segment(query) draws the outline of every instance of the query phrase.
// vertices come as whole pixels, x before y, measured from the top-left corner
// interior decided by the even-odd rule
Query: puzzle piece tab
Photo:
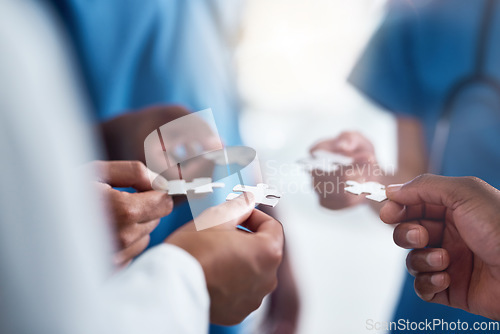
[[[347,187],[345,187],[345,191],[357,195],[359,195],[363,193],[368,194],[366,198],[374,201],[381,202],[387,199],[385,190],[385,186],[377,182],[373,182],[359,183],[355,181],[346,181]]]
[[[169,195],[187,195],[187,191],[193,191],[197,194],[204,194],[213,192],[213,188],[221,188],[225,187],[225,183],[213,183],[211,178],[207,177],[205,178],[194,178],[191,182],[187,182],[184,180],[174,180],[168,181],[167,191]]]
[[[297,162],[303,165],[305,169],[309,171],[318,170],[326,172],[334,172],[339,169],[339,166],[344,165],[349,165],[353,163],[353,159],[344,155],[339,154],[331,152],[324,150],[317,150],[312,153],[313,157],[305,158],[298,160]]]
[[[279,203],[279,199],[282,195],[278,191],[274,189],[270,189],[267,184],[260,183],[255,187],[251,186],[237,185],[233,188],[233,191],[238,192],[250,192],[254,195],[255,201],[258,204],[266,205],[267,206],[274,207]],[[226,200],[230,200],[234,199],[241,194],[230,193],[226,198]]]

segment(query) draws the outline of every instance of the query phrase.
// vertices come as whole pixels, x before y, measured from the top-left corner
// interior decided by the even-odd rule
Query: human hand
[[[415,291],[423,300],[458,308],[496,320],[500,320],[500,246],[500,192],[483,181],[472,177],[456,178],[428,175],[423,175],[404,185],[387,187],[387,195],[390,200],[380,211],[381,220],[389,224],[399,224],[394,230],[394,240],[400,247],[412,249],[407,258],[407,266],[410,273],[415,276]]]
[[[140,161],[95,161],[85,167],[92,168],[97,172],[98,180],[96,186],[99,194],[107,205],[110,218],[116,237],[118,250],[114,256],[115,265],[122,266],[127,264],[147,247],[150,239],[149,235],[157,226],[161,218],[171,213],[173,206],[172,198],[164,192],[153,191],[148,173],[151,173]],[[137,190],[137,193],[130,193],[117,190],[111,187],[131,187]],[[160,177],[156,177],[154,187],[165,188],[165,180]]]
[[[173,244],[184,249],[197,259],[203,268],[211,300],[210,315],[211,322],[224,325],[232,325],[240,322],[250,313],[259,307],[264,297],[275,289],[277,285],[277,271],[282,259],[284,238],[281,224],[263,212],[254,209],[255,203],[252,194],[246,193],[235,199],[204,211],[196,220],[197,224],[207,220],[207,225],[214,221],[226,223],[197,232],[193,222],[187,224],[176,231],[166,239],[167,243]],[[249,229],[255,233],[246,233],[235,228],[239,224]]]
[[[318,170],[312,171],[313,182],[313,186],[320,199],[320,204],[324,207],[335,210],[357,205],[363,201],[363,197],[346,194],[344,190],[347,181],[350,180],[359,182],[378,181],[383,173],[378,167],[373,146],[371,142],[361,134],[357,132],[344,132],[335,138],[324,140],[314,145],[310,150],[311,153],[317,150],[325,150],[334,153],[344,155],[353,159],[353,163],[348,166],[341,166],[337,171],[329,172]]]
[[[145,139],[155,130],[170,122],[191,114],[186,108],[176,105],[166,105],[162,106],[153,106],[137,111],[127,113],[102,123],[100,127],[106,146],[110,160],[138,160],[145,163],[146,159],[144,149]],[[220,140],[213,132],[209,125],[200,118],[192,117],[189,121],[189,129],[183,129],[181,125],[176,131],[170,131],[171,137],[163,138],[167,144],[167,152],[171,160],[175,160],[175,153],[181,145],[189,157],[195,156],[191,152],[201,147],[206,151],[220,149],[222,148]],[[157,151],[162,153],[162,147],[158,147]],[[153,170],[159,174],[163,171]],[[160,160],[165,158],[162,154]]]

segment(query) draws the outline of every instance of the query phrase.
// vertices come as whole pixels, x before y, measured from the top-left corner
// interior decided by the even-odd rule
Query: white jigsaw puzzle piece
[[[334,172],[339,169],[340,165],[348,165],[353,163],[353,158],[340,154],[331,152],[324,150],[317,150],[312,153],[313,157],[305,158],[298,160],[298,163],[303,164],[307,171],[320,170],[326,172]]]
[[[225,186],[225,184],[220,182],[215,182],[217,183],[210,183],[200,186],[197,187],[193,189],[196,194],[200,194],[213,193],[213,189],[216,188],[224,188]]]
[[[357,195],[364,194],[362,193],[368,194],[366,198],[374,201],[381,202],[387,199],[385,188],[385,186],[377,182],[373,182],[359,183],[355,181],[346,181],[346,185],[349,187],[345,187],[345,191]]]
[[[267,206],[274,207],[277,205],[282,194],[275,189],[270,189],[267,184],[260,183],[255,187],[251,186],[237,185],[233,188],[233,191],[238,192],[250,192],[254,195],[255,201],[258,204],[266,205]],[[232,200],[242,194],[230,193],[226,198],[226,200]]]
[[[187,191],[193,190],[196,194],[212,193],[214,188],[221,188],[225,187],[225,183],[213,183],[211,178],[207,177],[205,178],[194,178],[191,182],[187,182],[184,180],[174,180],[168,181],[167,191],[169,195],[187,195]]]
[[[186,181],[184,180],[170,180],[172,181],[168,181],[167,189],[167,193],[170,195],[185,195],[187,194],[186,187]]]

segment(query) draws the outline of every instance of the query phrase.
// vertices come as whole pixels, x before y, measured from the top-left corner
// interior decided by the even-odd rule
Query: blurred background
[[[403,280],[405,251],[397,248],[392,241],[392,229],[381,222],[376,214],[368,205],[339,211],[329,211],[320,207],[312,188],[310,177],[294,161],[307,155],[309,147],[321,138],[333,137],[346,130],[358,130],[373,141],[381,165],[392,169],[396,161],[396,129],[393,117],[365,99],[346,82],[346,78],[370,36],[383,18],[385,0],[365,0],[349,1],[333,0],[249,0],[245,11],[243,30],[237,53],[239,87],[244,106],[240,126],[245,144],[256,149],[268,182],[281,190],[285,195],[276,208],[285,227],[290,256],[298,281],[302,303],[299,327],[299,333],[358,333],[366,331],[366,320],[390,321]]]

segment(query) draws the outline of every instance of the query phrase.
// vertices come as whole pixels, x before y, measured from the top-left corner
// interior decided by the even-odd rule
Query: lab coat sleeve
[[[183,250],[170,245],[162,245],[147,252],[122,272],[113,273],[111,265],[111,239],[105,218],[91,186],[92,176],[77,167],[83,162],[91,159],[93,155],[84,107],[72,76],[68,73],[70,65],[57,34],[39,1],[4,0],[0,2],[0,105],[0,333],[17,334],[26,333],[49,334],[62,334],[203,333],[207,331],[209,302],[203,272],[197,261]]]
[[[168,333],[204,333],[208,331],[209,298],[207,290],[203,271],[198,261],[182,249],[172,245],[162,244],[149,250],[141,256],[126,269],[115,276],[108,284],[108,293],[113,301],[122,305],[120,315],[121,319],[136,319],[138,313],[143,315],[139,330],[145,333],[156,333],[158,328],[163,328],[168,318]],[[131,325],[137,324],[133,320]]]

